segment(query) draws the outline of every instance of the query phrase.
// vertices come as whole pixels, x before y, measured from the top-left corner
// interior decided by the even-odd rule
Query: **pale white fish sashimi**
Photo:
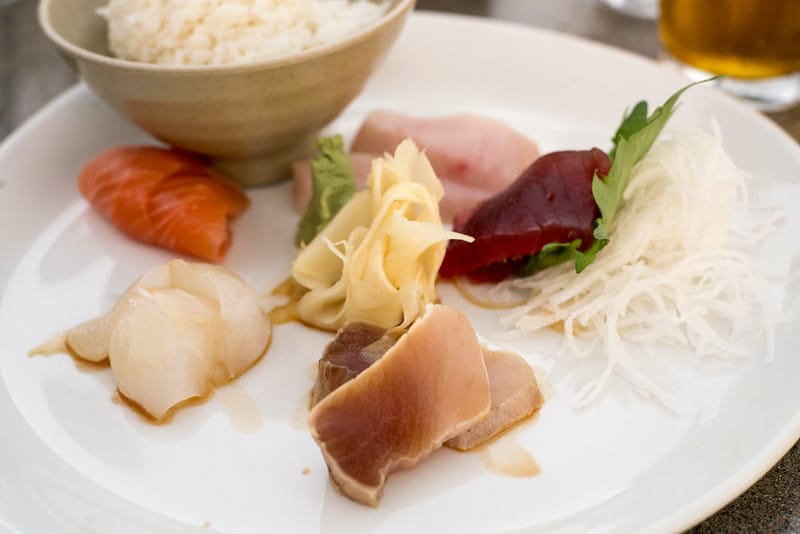
[[[469,186],[500,191],[517,178],[539,155],[539,148],[533,141],[499,121],[487,117],[465,114],[448,117],[420,118],[377,109],[369,114],[356,135],[351,147],[352,152],[383,153],[391,150],[406,138],[411,138],[425,153],[439,176]]]
[[[174,260],[149,270],[129,288],[107,315],[81,324],[70,330],[66,339],[67,348],[78,357],[96,362],[108,359],[120,393],[138,405],[155,420],[162,420],[178,404],[188,399],[205,397],[215,388],[242,374],[265,353],[271,339],[271,322],[261,307],[258,294],[235,274],[224,267],[208,264]]]
[[[449,223],[457,213],[471,210],[481,201],[507,188],[540,154],[537,144],[527,137],[494,119],[468,114],[446,117],[419,118],[381,110],[369,113],[352,143],[350,156],[358,189],[365,186],[371,160],[393,151],[405,139],[410,138],[424,151],[446,192],[440,203],[441,218]],[[297,210],[303,212],[311,197],[311,172],[309,162],[298,162],[294,167],[293,202]]]

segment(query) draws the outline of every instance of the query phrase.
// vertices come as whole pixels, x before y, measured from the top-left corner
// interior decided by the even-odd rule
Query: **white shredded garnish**
[[[713,137],[698,129],[687,129],[659,140],[635,170],[608,244],[589,267],[577,276],[573,264],[564,264],[521,279],[513,279],[499,285],[498,292],[521,291],[528,295],[526,304],[517,307],[500,321],[507,335],[526,334],[553,326],[564,327],[564,349],[579,358],[602,352],[608,359],[602,374],[579,391],[575,404],[582,407],[596,399],[613,372],[621,374],[643,395],[653,395],[667,406],[671,406],[667,395],[654,380],[638,369],[626,344],[675,346],[690,349],[694,354],[724,357],[746,357],[745,348],[735,340],[745,332],[763,326],[768,360],[774,355],[774,322],[765,298],[765,281],[761,278],[750,255],[734,245],[741,245],[744,230],[736,231],[737,243],[732,243],[732,214],[749,208],[745,177],[724,151],[717,131]],[[781,220],[774,217],[753,228],[747,237],[763,239]]]

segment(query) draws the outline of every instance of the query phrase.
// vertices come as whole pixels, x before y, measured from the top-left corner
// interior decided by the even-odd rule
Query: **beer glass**
[[[766,110],[786,108],[800,101],[800,0],[661,0],[659,28],[662,44],[671,58],[688,67],[688,73],[694,77],[703,77],[712,74],[725,75],[719,82],[722,88],[747,99]]]

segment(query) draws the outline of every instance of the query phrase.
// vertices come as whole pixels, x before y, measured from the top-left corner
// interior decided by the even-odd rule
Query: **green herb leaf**
[[[298,229],[295,238],[295,244],[299,246],[303,243],[309,243],[333,218],[354,194],[356,188],[353,170],[348,156],[344,149],[344,143],[341,134],[330,137],[320,138],[317,143],[319,152],[318,156],[311,160],[313,194],[306,210],[298,225]]]
[[[608,243],[611,226],[622,203],[624,193],[630,181],[633,168],[643,159],[673,113],[679,97],[689,88],[699,83],[705,83],[709,79],[691,84],[674,93],[662,106],[655,109],[651,115],[647,116],[647,102],[640,101],[624,119],[613,138],[615,144],[609,154],[612,159],[612,165],[607,176],[603,180],[595,173],[592,185],[593,196],[601,212],[601,217],[596,220],[594,232],[595,242],[588,250],[584,251],[580,264],[576,260],[576,270],[580,272],[594,260],[597,253]]]
[[[569,243],[549,243],[543,246],[539,253],[531,255],[525,265],[517,273],[518,276],[527,276],[537,271],[563,263],[571,260],[581,253],[578,250],[582,243],[581,239],[577,239]]]
[[[608,244],[608,240],[602,239],[596,239],[586,251],[576,251],[576,272],[581,273],[587,266],[593,262],[598,252]]]
[[[526,276],[543,269],[574,259],[576,272],[580,273],[595,260],[597,253],[608,244],[610,228],[622,203],[624,193],[630,181],[633,168],[644,158],[674,111],[678,100],[683,93],[692,86],[717,79],[712,78],[690,84],[673,94],[662,106],[657,108],[648,117],[648,105],[646,101],[640,101],[624,117],[612,138],[613,144],[609,154],[612,164],[606,177],[602,179],[595,173],[592,183],[592,193],[602,215],[596,220],[593,234],[596,240],[584,251],[580,251],[581,240],[576,240],[570,243],[552,243],[545,245],[539,253],[530,255],[525,265],[518,272],[518,276]]]
[[[646,101],[639,101],[630,113],[623,117],[623,120],[612,138],[613,146],[608,155],[613,163],[615,156],[617,147],[621,139],[628,139],[636,132],[646,127],[648,118],[647,113],[648,109],[648,105]]]

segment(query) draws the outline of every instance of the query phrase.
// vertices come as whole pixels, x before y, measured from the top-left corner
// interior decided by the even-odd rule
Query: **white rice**
[[[142,62],[175,65],[211,65],[247,63],[291,54],[339,40],[376,21],[388,10],[389,0],[110,0],[109,4],[97,12],[108,20],[110,50],[119,58]]]

